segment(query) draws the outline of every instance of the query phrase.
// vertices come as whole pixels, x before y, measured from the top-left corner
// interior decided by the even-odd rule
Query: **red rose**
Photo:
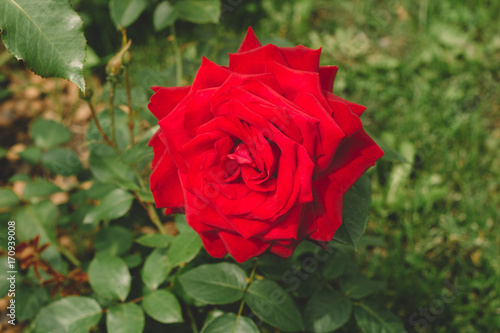
[[[283,257],[290,256],[298,244],[306,238],[315,241],[330,241],[342,221],[342,196],[371,165],[383,155],[382,151],[364,131],[359,117],[366,108],[345,100],[331,93],[338,66],[319,66],[320,51],[300,46],[284,48],[270,44],[262,46],[250,27],[237,53],[229,54],[229,67],[220,66],[204,58],[192,85],[185,87],[155,87],[149,108],[159,121],[160,129],[149,142],[154,151],[150,181],[156,206],[170,208],[169,212],[185,212],[188,224],[199,234],[208,253],[219,258],[229,253],[240,263],[268,251]]]

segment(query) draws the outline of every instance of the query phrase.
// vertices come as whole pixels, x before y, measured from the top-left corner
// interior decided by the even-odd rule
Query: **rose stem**
[[[252,283],[256,270],[258,262],[259,261],[255,260],[254,265],[251,272],[249,280],[247,284],[247,286],[244,292],[246,294],[251,283]],[[236,330],[238,322],[243,310],[245,302],[245,298],[243,298],[240,304],[239,310],[237,316],[235,323],[233,327],[233,333]]]
[[[132,108],[132,104],[130,86],[129,77],[128,64],[129,66],[128,61],[126,64],[122,59],[122,63],[124,64],[124,77],[126,92],[127,99],[127,103],[129,110],[129,121],[130,137],[130,141],[131,147],[134,143],[134,136],[133,132],[134,128],[134,122],[133,120],[134,112]],[[126,29],[122,27],[121,29],[122,35],[122,47],[124,47],[127,43],[128,42],[126,33]]]
[[[171,27],[171,40],[174,51],[176,63],[176,77],[177,85],[182,85],[183,69],[182,58],[175,30],[175,25],[173,22],[170,27]]]

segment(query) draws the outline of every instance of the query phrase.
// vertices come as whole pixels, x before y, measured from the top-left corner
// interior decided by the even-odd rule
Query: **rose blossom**
[[[184,87],[155,87],[148,109],[158,118],[160,129],[149,142],[154,151],[150,183],[156,206],[168,208],[167,212],[185,212],[188,224],[199,234],[208,253],[219,258],[231,254],[238,263],[268,251],[282,257],[290,256],[298,244],[307,238],[313,241],[330,241],[342,221],[342,209],[343,195],[370,166],[383,155],[382,151],[364,131],[359,117],[366,108],[336,96],[331,92],[338,66],[319,66],[321,49],[315,50],[302,46],[286,48],[270,44],[262,46],[250,27],[238,51],[229,55],[229,67],[220,66],[204,58],[192,85]]]

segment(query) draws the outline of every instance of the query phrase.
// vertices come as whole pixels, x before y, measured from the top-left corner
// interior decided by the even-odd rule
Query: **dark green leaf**
[[[34,165],[37,164],[40,159],[42,153],[40,149],[41,148],[39,148],[35,146],[31,146],[18,153],[18,155],[24,160],[30,164]]]
[[[54,193],[63,191],[61,189],[52,183],[42,178],[39,178],[32,181],[28,181],[24,190],[23,195],[24,200],[30,200],[36,198],[47,197]]]
[[[174,238],[171,246],[168,252],[168,259],[170,264],[172,268],[182,263],[186,263],[190,261],[195,257],[202,247],[202,243],[200,238],[197,233],[191,230],[181,233]]]
[[[145,285],[151,290],[156,290],[161,283],[165,281],[169,273],[172,268],[169,263],[167,259],[167,248],[157,248],[147,257],[141,273],[142,279]]]
[[[110,308],[106,315],[106,327],[108,333],[142,333],[144,328],[145,322],[144,314],[141,308],[137,304],[131,303],[126,303]]]
[[[320,270],[322,274],[327,280],[331,280],[339,277],[345,272],[346,264],[349,260],[353,260],[346,253],[339,249],[331,249],[332,252],[324,262],[320,264]]]
[[[242,316],[238,318],[235,314],[231,313],[227,313],[217,317],[208,323],[203,329],[200,333],[225,333],[229,332],[236,333],[259,333],[259,330],[253,321],[246,317]]]
[[[220,0],[184,0],[182,1],[177,1],[174,6],[180,18],[187,21],[195,23],[218,23],[220,17],[221,11],[221,7]]]
[[[400,319],[389,311],[372,302],[364,301],[354,308],[354,313],[356,321],[363,332],[368,333],[398,333],[405,332],[405,328]]]
[[[26,182],[30,180],[30,178],[27,174],[21,173],[17,173],[19,174],[14,174],[13,176],[9,178],[9,182],[11,183],[17,181],[24,181]]]
[[[94,300],[88,297],[76,296],[70,296],[56,301],[44,307],[32,323],[31,327],[34,333],[50,333],[54,332],[63,333],[88,333],[90,329],[98,324],[101,317],[101,309],[98,303]]]
[[[343,292],[348,296],[353,299],[360,299],[368,296],[373,293],[381,290],[385,288],[385,283],[381,281],[377,281],[371,280],[367,278],[362,275],[347,275],[340,280],[340,287]]]
[[[133,195],[126,191],[121,189],[114,190],[104,197],[100,204],[89,210],[85,217],[83,221],[84,224],[96,224],[102,220],[107,220],[116,219],[126,214],[129,210],[131,206],[134,199]]]
[[[352,309],[352,304],[349,298],[336,291],[328,289],[324,289],[321,291],[314,295],[307,303],[304,315],[304,319],[307,329],[313,332],[331,332],[343,326],[349,320]]]
[[[368,221],[371,198],[371,190],[369,178],[364,174],[344,195],[343,204],[343,221],[341,225],[337,230],[333,238],[334,240],[344,244],[350,245],[356,248],[357,243],[365,231]]]
[[[82,191],[76,193],[82,193],[86,198],[96,200],[101,200],[107,195],[114,190],[118,188],[116,185],[112,184],[107,184],[98,182],[94,182],[90,188],[84,192]]]
[[[156,290],[145,296],[142,305],[146,313],[154,319],[162,323],[180,323],[184,321],[182,315],[181,307],[176,297],[170,292],[166,290]]]
[[[138,190],[140,189],[136,182],[134,173],[130,166],[127,165],[122,162],[111,148],[106,146],[100,146],[101,149],[95,149],[91,151],[88,161],[89,161],[90,169],[96,179],[103,183],[115,184],[125,189]]]
[[[146,190],[140,190],[136,191],[137,194],[140,199],[144,202],[148,202],[152,203],[154,202],[154,198],[151,191],[148,189]]]
[[[118,30],[122,27],[126,28],[135,22],[146,8],[147,6],[147,0],[110,0],[109,5],[111,17]]]
[[[69,149],[65,148],[53,148],[44,153],[41,158],[42,165],[50,171],[56,174],[64,176],[76,175],[82,170],[82,165],[78,156],[75,152]]]
[[[94,241],[94,245],[96,249],[99,254],[106,254],[112,256],[119,256],[128,252],[132,244],[132,232],[128,229],[118,226],[110,226],[110,227],[101,229],[95,236]]]
[[[147,247],[164,248],[168,246],[173,240],[174,239],[172,236],[159,234],[147,234],[149,235],[144,235],[135,240],[137,243]]]
[[[42,288],[23,285],[22,287],[17,289],[15,298],[16,302],[16,319],[20,321],[30,320],[35,317],[35,316],[45,304],[49,302],[50,298],[46,290]]]
[[[186,292],[192,297],[202,302],[210,304],[223,304],[232,303],[242,298],[247,284],[245,272],[235,264],[225,263],[220,263],[216,264],[207,264],[199,266],[181,275],[178,279]]]
[[[252,283],[248,289],[245,299],[249,307],[258,317],[264,321],[285,331],[294,332],[305,330],[301,314],[291,296],[281,287],[275,282],[267,280],[257,280]]]
[[[153,24],[156,31],[159,31],[164,29],[173,23],[177,18],[178,14],[173,6],[167,1],[161,1],[157,6],[153,14]]]
[[[85,81],[83,75],[83,63],[85,56],[86,41],[83,32],[83,23],[81,19],[73,10],[67,0],[1,0],[0,5],[0,27],[3,31],[1,37],[6,48],[18,59],[24,60],[30,70],[43,77],[59,77],[67,79],[75,83],[81,90],[85,92]]]
[[[66,142],[71,139],[71,132],[63,125],[57,122],[51,120],[40,118],[35,121],[30,128],[30,132],[36,146],[44,149],[48,149]],[[34,1],[38,3],[38,0]]]
[[[124,302],[130,290],[131,280],[130,273],[126,264],[121,258],[104,255],[97,255],[90,263],[88,271],[90,285],[95,292],[105,298],[119,299]]]
[[[10,287],[10,280],[6,279],[9,278],[9,273],[7,273],[7,269],[3,269],[1,270],[0,271],[0,297],[2,298],[6,296],[9,291]],[[1,267],[7,268],[9,263],[8,262],[8,258],[7,256],[3,256],[1,257],[0,258],[0,263]],[[18,269],[17,268],[16,266],[14,270]],[[3,248],[4,244],[2,244]]]
[[[16,194],[9,188],[0,188],[0,208],[9,207],[13,207],[17,205],[20,201]]]
[[[2,147],[0,147],[0,158],[2,158],[7,154],[8,150]]]
[[[142,143],[137,143],[132,146],[123,152],[121,157],[122,161],[128,164],[132,164],[136,165],[141,163],[141,160],[146,159],[149,161],[151,160],[153,155],[153,151],[151,147],[147,146],[147,142]]]

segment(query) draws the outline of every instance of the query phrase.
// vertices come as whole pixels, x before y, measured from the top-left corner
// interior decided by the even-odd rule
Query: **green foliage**
[[[324,289],[311,297],[307,302],[304,314],[304,319],[307,329],[313,332],[331,332],[343,326],[350,319],[352,308],[352,304],[348,297],[339,292],[327,289]]]
[[[118,30],[122,27],[126,28],[136,21],[137,19],[147,7],[147,0],[109,0],[109,6],[111,17]]]
[[[92,288],[96,293],[105,298],[119,299],[123,302],[129,293],[131,284],[131,276],[125,262],[121,258],[105,255],[97,255],[91,262],[89,266],[89,281]]]
[[[16,206],[19,202],[19,198],[17,196],[11,189],[7,188],[1,188],[0,191],[0,208]]]
[[[40,118],[33,123],[31,127],[30,133],[34,141],[35,145],[43,149],[48,149],[69,141],[71,138],[71,132],[63,125],[55,121],[46,119]]]
[[[142,303],[142,307],[147,314],[159,322],[167,324],[172,323],[180,323],[184,321],[183,318],[180,304],[176,297],[170,292],[166,290],[156,290],[146,295]]]
[[[76,296],[71,296],[56,301],[44,307],[39,313],[32,323],[31,327],[35,333],[49,333],[53,332],[70,333],[87,333],[93,327],[97,325],[101,317],[101,309],[98,303],[94,300],[88,297]]]
[[[26,61],[27,67],[43,77],[55,76],[67,79],[77,84],[81,90],[85,92],[85,82],[83,76],[83,61],[85,57],[85,47],[86,43],[82,28],[82,20],[72,9],[67,0],[0,0],[0,29],[2,29],[2,41],[9,51],[18,59]]]
[[[243,333],[256,333],[260,332],[254,322],[248,318],[243,316],[238,317],[232,313],[227,313],[219,316],[208,322],[204,328],[202,329],[201,333],[220,333],[224,332]]]
[[[144,327],[145,323],[144,313],[141,308],[137,305],[132,303],[127,303],[118,305],[109,309],[106,315],[106,327],[108,333],[139,333],[143,332]]]

